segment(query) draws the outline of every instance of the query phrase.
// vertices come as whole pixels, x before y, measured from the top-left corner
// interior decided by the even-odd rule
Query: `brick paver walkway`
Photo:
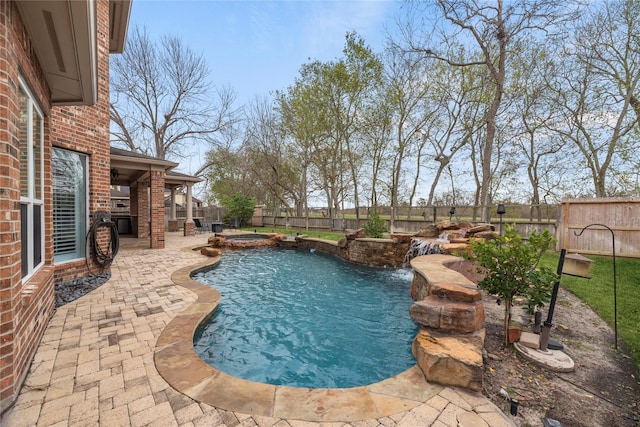
[[[123,246],[114,263],[110,280],[89,294],[58,309],[51,319],[33,361],[30,371],[14,407],[8,411],[0,422],[4,426],[218,426],[301,427],[314,425],[367,427],[380,426],[457,426],[466,421],[470,425],[479,420],[493,426],[513,425],[504,414],[481,395],[446,387],[429,399],[410,410],[381,418],[348,423],[332,422],[317,423],[245,414],[218,408],[196,401],[172,388],[159,374],[154,363],[156,341],[165,327],[173,318],[196,300],[195,294],[172,282],[171,276],[174,271],[203,260],[202,256],[187,248],[207,243],[207,234],[185,237],[178,233],[167,233],[165,250],[126,249],[132,241],[123,240]]]

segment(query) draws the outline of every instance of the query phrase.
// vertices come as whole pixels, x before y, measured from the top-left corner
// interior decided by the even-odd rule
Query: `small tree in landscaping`
[[[222,200],[222,204],[228,208],[228,212],[225,216],[226,222],[234,218],[237,220],[237,226],[241,227],[249,222],[253,215],[256,203],[255,199],[251,197],[243,195],[240,193],[236,193],[227,197]]]
[[[367,237],[374,238],[382,238],[384,233],[388,231],[385,225],[385,220],[376,212],[372,213],[368,222],[364,224],[365,233]]]
[[[536,307],[540,307],[550,300],[554,283],[557,279],[557,274],[547,267],[537,267],[541,257],[555,240],[546,228],[542,234],[533,231],[528,241],[524,241],[516,230],[511,226],[506,226],[504,236],[499,236],[493,240],[470,240],[471,251],[469,258],[479,266],[477,272],[486,275],[477,285],[491,294],[499,297],[504,304],[505,309],[503,327],[505,348],[508,344],[508,328],[511,317],[511,308],[514,297],[520,296],[525,299],[528,310],[531,314]]]

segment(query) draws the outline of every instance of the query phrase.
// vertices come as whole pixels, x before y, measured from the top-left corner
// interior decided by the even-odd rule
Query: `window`
[[[87,159],[86,155],[58,148],[53,148],[52,153],[53,197],[54,261],[61,262],[85,257],[85,247],[88,218],[87,205],[88,196],[87,191],[88,186]]]
[[[43,177],[44,170],[43,161],[43,114],[36,104],[33,97],[24,83],[20,78],[19,83],[20,121],[19,133],[20,151],[21,239],[22,267],[22,277],[26,279],[32,275],[43,263],[44,245]]]

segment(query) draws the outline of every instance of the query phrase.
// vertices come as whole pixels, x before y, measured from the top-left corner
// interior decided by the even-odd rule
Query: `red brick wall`
[[[48,136],[49,91],[45,79],[36,59],[15,3],[7,1],[0,1],[0,211],[2,215],[0,219],[0,412],[4,411],[12,402],[27,372],[27,368],[53,309],[52,262],[52,245],[49,241],[45,246],[44,261],[46,266],[24,283],[21,278],[20,203],[20,160],[18,132],[20,114],[19,107],[19,77],[21,73],[45,115],[45,156],[50,154]],[[50,174],[45,173],[45,205],[50,202],[51,183]],[[46,222],[45,233],[51,233],[51,226]],[[45,221],[50,220],[50,216],[45,216]],[[45,168],[51,166],[45,162]]]
[[[52,185],[51,152],[53,145],[88,154],[90,159],[90,196],[88,205],[91,212],[110,209],[109,175],[110,163],[109,149],[108,0],[97,0],[98,64],[98,104],[90,107],[51,107],[50,92],[14,1],[0,0],[0,211],[2,215],[0,219],[0,413],[4,412],[13,402],[23,382],[38,344],[54,308],[54,270],[65,271],[56,277],[70,278],[88,274],[82,260],[55,267],[53,263]],[[45,240],[44,267],[23,283],[21,275],[20,208],[19,182],[20,177],[18,81],[21,74],[45,115],[44,127],[44,180]]]
[[[98,56],[98,92],[96,105],[90,106],[67,106],[53,107],[51,113],[51,146],[63,148],[87,154],[89,159],[89,197],[88,204],[89,212],[92,217],[96,211],[110,211],[111,207],[110,194],[110,149],[109,126],[109,56],[108,45],[109,23],[108,0],[98,1],[97,14]],[[56,281],[65,281],[89,275],[84,260],[61,264],[56,269]],[[94,271],[98,271],[97,267],[90,259],[90,268]],[[108,238],[108,233],[101,233],[101,242]]]

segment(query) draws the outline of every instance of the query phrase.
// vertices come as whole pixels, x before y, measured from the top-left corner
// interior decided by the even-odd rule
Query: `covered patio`
[[[130,202],[128,215],[111,218],[115,221],[124,219],[129,221],[131,233],[136,238],[150,238],[150,249],[161,249],[165,247],[165,189],[171,189],[171,212],[168,223],[168,231],[177,231],[177,223],[175,203],[176,190],[181,187],[186,187],[186,206],[187,216],[184,227],[184,236],[191,236],[195,234],[195,227],[192,215],[192,186],[202,179],[174,171],[171,170],[180,164],[117,148],[110,147],[110,185],[115,186],[125,186],[130,188]]]

